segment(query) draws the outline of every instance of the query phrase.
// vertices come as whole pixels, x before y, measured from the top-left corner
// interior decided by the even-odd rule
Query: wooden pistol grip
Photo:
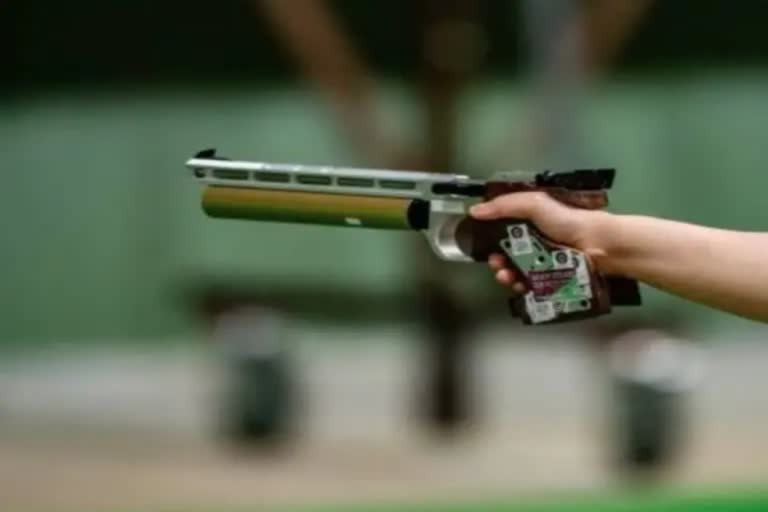
[[[476,261],[487,261],[489,256],[494,253],[505,255],[508,266],[516,272],[518,280],[524,284],[526,291],[524,296],[509,299],[512,313],[523,318],[524,323],[552,323],[587,318],[609,313],[613,305],[641,305],[641,298],[638,283],[633,280],[617,276],[607,277],[596,270],[586,254],[549,239],[527,220],[507,219],[485,222],[466,219],[458,228],[457,233],[462,249]],[[609,204],[606,189],[574,189],[557,186],[544,187],[529,183],[492,182],[487,183],[485,200],[490,200],[505,194],[525,192],[544,192],[559,202],[576,208],[594,210],[603,209]],[[578,271],[578,283],[589,287],[589,296],[585,303],[587,308],[568,311],[567,307],[557,313],[554,318],[539,322],[533,322],[529,311],[540,304],[530,302],[532,297],[547,302],[547,297],[552,295],[555,288],[565,291],[573,288],[574,283],[567,279],[571,271],[554,264],[555,258],[567,253],[584,267]],[[537,254],[551,264],[546,269],[524,257],[512,257],[502,244],[507,244],[506,249],[511,249],[511,226],[520,226],[535,243]],[[549,301],[562,308],[562,297],[568,294],[558,293],[558,298]]]

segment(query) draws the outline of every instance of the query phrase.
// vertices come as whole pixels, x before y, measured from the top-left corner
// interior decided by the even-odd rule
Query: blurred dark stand
[[[420,169],[438,172],[455,172],[458,167],[456,160],[457,102],[464,86],[482,60],[484,43],[481,26],[477,21],[479,2],[470,0],[421,0],[414,5],[419,14],[421,65],[419,81],[425,120],[424,147],[414,146],[386,133],[376,112],[374,95],[371,87],[373,74],[338,25],[324,0],[300,0],[289,3],[279,0],[262,0],[256,2],[274,25],[276,35],[296,60],[304,74],[329,105],[339,128],[353,147],[372,165],[382,165],[392,168]],[[414,282],[418,287],[419,303],[424,310],[426,353],[424,373],[427,377],[426,403],[418,406],[419,413],[423,410],[429,425],[439,432],[451,432],[468,419],[469,411],[465,370],[468,364],[469,311],[451,285],[451,276],[419,240],[418,245],[409,251],[408,261],[416,261]]]
[[[656,482],[672,469],[685,447],[683,442],[687,437],[687,408],[688,396],[697,383],[700,369],[700,358],[693,343],[685,338],[683,323],[672,315],[660,313],[631,319],[596,322],[592,333],[599,364],[605,371],[610,388],[609,411],[611,439],[610,448],[614,464],[629,484],[642,484]]]
[[[422,40],[421,50],[422,64],[421,90],[425,121],[425,140],[423,169],[435,172],[459,173],[460,164],[457,160],[457,134],[459,123],[458,104],[464,89],[482,62],[484,55],[484,32],[480,20],[481,2],[470,0],[421,0],[416,6],[420,13]],[[470,389],[472,321],[473,315],[455,285],[455,275],[451,272],[448,264],[438,261],[421,240],[417,240],[412,259],[418,262],[415,278],[424,309],[426,352],[424,364],[427,386],[426,403],[417,409],[439,433],[450,434],[469,421],[472,415]]]
[[[286,328],[286,315],[275,309],[264,307],[263,302],[257,302],[234,291],[225,292],[220,288],[210,288],[203,291],[198,300],[199,310],[209,326],[210,337],[222,365],[222,379],[216,404],[219,412],[220,430],[226,441],[241,450],[281,448],[294,432],[298,398],[294,368],[291,363],[290,342]]]

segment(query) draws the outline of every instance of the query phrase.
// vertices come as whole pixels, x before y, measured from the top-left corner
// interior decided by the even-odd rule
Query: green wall
[[[250,280],[266,291],[279,286],[356,289],[382,297],[408,289],[407,234],[207,220],[199,211],[197,187],[184,172],[183,161],[198,149],[216,145],[225,155],[264,160],[360,164],[364,161],[346,149],[315,97],[296,91],[240,88],[200,89],[169,88],[150,90],[67,90],[41,95],[20,96],[0,109],[0,146],[3,181],[0,191],[2,285],[0,289],[0,341],[176,336],[193,326],[189,305],[182,299],[184,288],[198,280],[219,275]],[[747,72],[722,78],[713,73],[655,82],[619,82],[599,85],[585,101],[580,127],[588,158],[573,165],[610,165],[621,170],[613,199],[616,211],[654,214],[728,227],[759,230],[768,227],[764,192],[768,186],[766,142],[768,111],[768,75]],[[463,101],[462,158],[469,170],[486,167],[504,134],[513,137],[525,125],[521,86],[497,81],[477,87]],[[403,88],[382,87],[382,112],[406,139],[414,136],[418,125],[412,97]],[[751,328],[749,324],[653,293],[648,298],[652,308],[675,308],[705,325]],[[479,269],[477,280],[488,277]]]

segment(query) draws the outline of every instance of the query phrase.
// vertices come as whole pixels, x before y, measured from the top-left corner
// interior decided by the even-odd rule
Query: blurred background
[[[0,510],[205,510],[390,506],[451,504],[462,510],[517,510],[521,503],[568,510],[723,506],[723,510],[765,510],[768,467],[768,347],[765,327],[643,288],[645,305],[590,322],[528,329],[506,314],[505,298],[481,266],[440,265],[418,234],[207,219],[199,208],[199,188],[183,169],[185,160],[208,146],[236,159],[431,170],[485,177],[508,169],[618,168],[611,209],[744,230],[765,230],[765,138],[768,115],[768,4],[760,1],[546,0],[271,0],[98,2],[94,0],[9,0],[1,3],[0,154],[3,158],[0,318]]]

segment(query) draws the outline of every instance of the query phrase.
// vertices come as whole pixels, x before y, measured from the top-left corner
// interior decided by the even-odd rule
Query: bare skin
[[[768,233],[729,231],[650,217],[611,214],[607,212],[580,210],[563,205],[540,191],[505,195],[472,208],[471,215],[479,220],[518,218],[531,221],[548,237],[585,252],[598,270],[607,274],[630,277],[684,298],[755,320],[768,323]],[[489,258],[489,265],[498,282],[520,293],[524,290],[512,270],[505,267],[505,259],[500,253]]]

